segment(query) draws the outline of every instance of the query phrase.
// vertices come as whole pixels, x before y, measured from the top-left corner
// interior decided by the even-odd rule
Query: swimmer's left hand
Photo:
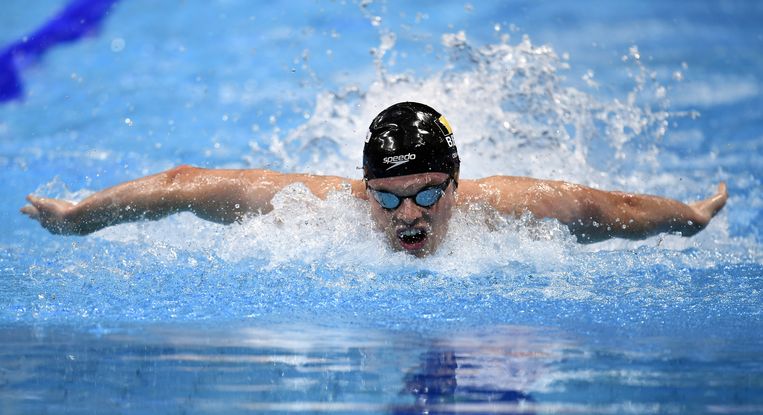
[[[689,205],[694,211],[697,216],[697,224],[703,228],[707,225],[710,221],[726,204],[728,197],[727,188],[725,182],[721,182],[718,187],[716,194],[706,199],[689,204]]]

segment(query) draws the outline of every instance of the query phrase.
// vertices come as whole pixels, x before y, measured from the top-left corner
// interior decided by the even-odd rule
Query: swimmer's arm
[[[519,216],[526,211],[536,217],[556,219],[567,226],[580,242],[591,243],[613,238],[642,239],[664,232],[677,233],[683,236],[692,236],[706,227],[710,221],[724,206],[728,196],[725,183],[721,183],[714,195],[704,200],[688,204],[657,196],[619,192],[609,192],[563,182],[510,177],[503,176],[479,180],[476,184],[482,191],[471,194],[483,194],[482,200],[503,213]]]
[[[298,182],[304,183],[317,197],[325,198],[330,191],[341,189],[344,183],[350,183],[354,195],[363,193],[360,181],[331,176],[318,176],[299,174],[286,174],[265,170],[214,170],[183,166],[163,172],[120,184],[96,193],[76,204],[56,199],[42,198],[30,195],[26,199],[31,203],[23,207],[21,212],[38,221],[49,231],[56,234],[68,234],[85,235],[109,226],[146,219],[156,220],[178,212],[191,212],[203,219],[219,223],[228,224],[239,221],[248,215],[266,213],[272,210],[271,201],[274,195],[288,185]]]

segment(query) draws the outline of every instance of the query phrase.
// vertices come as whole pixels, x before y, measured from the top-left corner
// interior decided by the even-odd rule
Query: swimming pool
[[[669,413],[763,413],[763,257],[761,253],[763,116],[762,6],[755,2],[506,2],[484,3],[324,2],[278,3],[266,8],[243,1],[118,2],[95,36],[55,48],[21,71],[25,98],[0,105],[0,165],[4,184],[0,241],[0,408],[2,413]],[[729,183],[730,203],[705,231],[690,240],[666,235],[638,242],[616,241],[581,247],[555,222],[529,229],[521,221],[492,217],[484,212],[459,212],[439,254],[423,260],[388,251],[359,202],[340,192],[321,202],[297,186],[277,196],[275,212],[228,227],[203,222],[189,215],[110,228],[87,237],[51,236],[17,212],[27,192],[76,199],[94,190],[183,163],[209,167],[259,167],[359,177],[361,145],[369,120],[384,106],[407,99],[427,102],[449,116],[462,156],[462,177],[514,174],[568,180],[602,188],[654,193],[689,201],[708,195],[721,179]],[[1,6],[0,46],[17,40],[48,20],[66,2],[26,3],[13,1]]]

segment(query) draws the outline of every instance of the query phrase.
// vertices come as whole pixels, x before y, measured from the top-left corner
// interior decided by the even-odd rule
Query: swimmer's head
[[[396,177],[424,173],[446,173],[457,183],[458,179],[460,163],[451,128],[446,118],[429,106],[413,102],[402,102],[391,106],[380,113],[372,122],[369,128],[363,152],[364,179],[368,180],[380,178]]]
[[[416,256],[423,256],[433,253],[445,238],[455,202],[455,190],[459,174],[459,161],[450,126],[443,116],[433,109],[425,105],[411,102],[402,102],[394,105],[381,112],[372,122],[366,140],[363,156],[364,175],[368,197],[371,202],[371,214],[379,229],[385,233],[393,249],[405,251]]]

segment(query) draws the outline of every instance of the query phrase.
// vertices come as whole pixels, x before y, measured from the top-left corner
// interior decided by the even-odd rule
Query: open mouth
[[[398,231],[397,235],[403,248],[409,251],[413,251],[421,249],[424,245],[428,236],[426,229],[416,228],[409,228]]]

